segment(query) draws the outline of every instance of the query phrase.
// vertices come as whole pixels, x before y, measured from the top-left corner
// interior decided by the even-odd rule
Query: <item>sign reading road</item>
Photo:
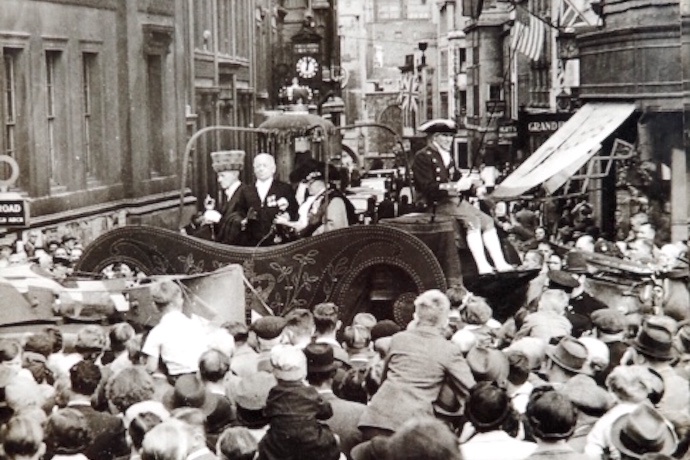
[[[19,194],[13,193],[0,193],[0,226],[17,227],[25,227],[29,225],[29,207],[27,202]]]
[[[0,227],[25,227],[29,225],[29,207],[28,202],[17,193],[7,191],[10,186],[14,185],[19,176],[19,166],[14,158],[8,155],[0,155],[0,163],[6,163],[6,166],[11,170],[10,175],[7,179],[0,179]]]

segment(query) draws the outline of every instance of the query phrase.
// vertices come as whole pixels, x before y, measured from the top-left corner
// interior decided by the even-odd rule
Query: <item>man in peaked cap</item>
[[[590,272],[585,258],[582,252],[578,251],[571,251],[565,254],[563,270],[576,278],[578,282],[578,286],[573,289],[570,295],[572,299],[570,303],[575,313],[589,317],[594,311],[607,308],[606,304],[586,292],[587,286],[587,276]]]
[[[493,219],[470,204],[466,197],[473,187],[473,179],[462,175],[454,163],[452,156],[453,135],[457,129],[451,120],[440,120],[428,121],[420,126],[419,130],[427,135],[427,145],[416,153],[412,167],[415,186],[423,206],[434,212],[455,218],[466,229],[466,240],[480,274],[491,273],[495,271],[510,271],[515,268],[506,262],[496,230]],[[493,262],[493,267],[488,261],[484,251],[486,247]]]
[[[229,244],[243,245],[242,221],[245,217],[238,209],[238,203],[244,187],[240,180],[240,174],[244,166],[245,151],[238,150],[211,152],[213,170],[216,172],[219,188],[224,191],[225,201],[219,213],[215,208],[215,200],[208,195],[204,204],[206,209],[201,218],[201,227],[192,235]]]

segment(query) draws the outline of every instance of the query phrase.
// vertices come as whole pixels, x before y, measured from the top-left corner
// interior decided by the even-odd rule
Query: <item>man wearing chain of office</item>
[[[416,153],[412,168],[418,199],[427,210],[438,214],[454,217],[456,221],[456,233],[465,228],[467,245],[475,261],[479,275],[514,270],[514,267],[506,262],[492,217],[484,213],[468,202],[467,197],[472,191],[474,182],[481,179],[471,177],[469,173],[463,175],[454,162],[451,152],[456,125],[452,120],[436,119],[424,123],[417,129],[427,135],[427,145]],[[488,262],[484,249],[486,248],[492,260],[493,266]]]

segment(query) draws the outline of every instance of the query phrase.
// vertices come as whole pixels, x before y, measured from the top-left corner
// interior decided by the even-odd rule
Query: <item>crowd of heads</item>
[[[569,280],[557,277],[532,303],[504,322],[497,321],[488,302],[461,287],[423,292],[411,302],[411,321],[404,325],[363,312],[346,319],[337,304],[324,303],[308,308],[294,308],[283,316],[260,317],[248,325],[241,321],[216,325],[184,314],[181,288],[173,281],[161,281],[151,288],[152,299],[163,317],[151,330],[120,322],[111,326],[87,325],[69,332],[55,326],[0,341],[0,404],[2,455],[9,459],[72,457],[76,460],[129,457],[134,459],[185,460],[202,455],[210,459],[297,458],[473,459],[480,439],[499,433],[523,444],[515,453],[564,448],[595,458],[639,458],[654,453],[659,458],[685,458],[690,441],[690,325],[662,314],[626,314],[609,305],[586,314],[588,322],[576,329],[570,318],[573,298]],[[385,382],[390,350],[399,332],[436,330],[466,364],[475,383],[468,393],[434,401],[434,417],[412,417],[387,436],[367,437],[357,430],[358,418]],[[342,407],[324,401],[326,393],[353,405],[342,419]]]

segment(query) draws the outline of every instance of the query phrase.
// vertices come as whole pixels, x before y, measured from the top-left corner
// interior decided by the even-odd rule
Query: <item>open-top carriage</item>
[[[214,271],[228,264],[240,264],[243,268],[249,305],[260,314],[282,314],[296,307],[310,307],[320,302],[332,301],[341,307],[343,321],[348,323],[357,312],[369,311],[379,319],[388,318],[404,323],[411,319],[411,302],[417,294],[429,289],[445,290],[448,286],[461,283],[463,278],[451,222],[437,218],[433,222],[430,215],[420,214],[401,217],[375,225],[357,225],[277,246],[252,248],[225,245],[188,236],[169,230],[144,226],[126,226],[104,234],[87,247],[76,268],[80,272],[97,273],[116,263],[124,263],[147,275],[191,275]],[[537,274],[535,270],[494,275],[471,276],[464,281],[476,294],[488,296],[498,318],[506,319],[519,307],[527,282]],[[229,307],[234,299],[227,299]]]

